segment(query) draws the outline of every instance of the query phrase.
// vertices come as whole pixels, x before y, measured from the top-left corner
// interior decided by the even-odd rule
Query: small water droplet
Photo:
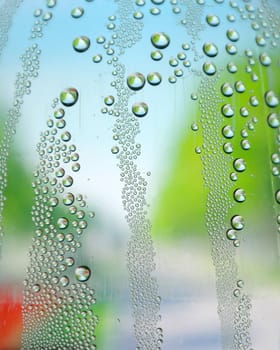
[[[86,266],[80,266],[75,269],[75,275],[76,279],[80,282],[85,282],[90,278],[91,274],[91,270]]]

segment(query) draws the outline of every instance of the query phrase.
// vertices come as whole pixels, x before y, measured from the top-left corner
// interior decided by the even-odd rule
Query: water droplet
[[[241,107],[240,110],[240,114],[242,117],[246,117],[249,116],[249,112],[247,108],[245,107]]]
[[[119,153],[119,147],[117,146],[113,146],[111,149],[112,154],[116,154]]]
[[[56,119],[60,119],[64,117],[65,113],[64,109],[61,108],[59,109],[54,112],[54,116]]]
[[[235,289],[233,293],[233,294],[235,297],[239,297],[241,292],[240,291],[239,289]]]
[[[232,62],[230,62],[227,66],[227,70],[231,73],[236,73],[238,70],[238,68],[236,64]]]
[[[143,74],[137,72],[137,73],[132,74],[127,77],[127,84],[129,87],[130,88],[135,91],[139,90],[143,88],[145,84],[145,78]]]
[[[199,129],[198,125],[196,123],[192,123],[191,128],[193,131],[198,131]]]
[[[151,52],[151,58],[156,61],[158,61],[162,59],[163,55],[161,51],[155,51]]]
[[[101,54],[96,54],[98,55],[94,55],[92,58],[92,59],[94,63],[98,63],[102,61],[102,57],[103,58]]]
[[[206,22],[211,26],[215,27],[219,25],[220,24],[220,20],[218,16],[211,14],[210,14],[206,16]]]
[[[238,51],[236,46],[232,44],[228,43],[227,45],[226,43],[226,49],[227,53],[231,54],[229,55],[233,55],[237,54]]]
[[[249,150],[251,147],[249,140],[245,139],[244,138],[241,142],[241,146],[243,150]]]
[[[274,108],[278,106],[279,102],[279,99],[278,98],[272,90],[265,92],[265,101],[268,107]]]
[[[75,199],[74,195],[72,193],[68,192],[69,193],[65,193],[63,196],[63,204],[68,206],[73,204],[73,203]]]
[[[264,66],[270,66],[272,62],[272,61],[270,57],[267,53],[262,53],[261,55],[260,53],[259,59],[260,63]]]
[[[156,5],[158,5],[163,4],[165,0],[151,0],[152,3]]]
[[[135,116],[140,117],[145,117],[148,112],[148,105],[146,103],[142,102],[137,102],[139,103],[134,103],[132,107],[132,111]]]
[[[74,18],[81,18],[79,17],[83,16],[84,12],[84,9],[81,7],[77,7],[73,9],[72,8],[71,15]]]
[[[75,275],[76,279],[80,282],[85,282],[90,278],[91,274],[91,270],[86,266],[80,266],[75,269]]]
[[[77,102],[78,98],[79,95],[77,90],[76,89],[71,87],[72,88],[68,88],[62,91],[60,95],[60,100],[62,104],[68,107],[72,106]]]
[[[235,89],[238,93],[242,93],[245,92],[246,88],[243,82],[241,81],[237,81],[235,84]]]
[[[234,160],[233,165],[235,170],[239,172],[242,172],[246,170],[246,163],[244,159],[242,158],[238,158]]]
[[[151,37],[151,41],[154,46],[159,49],[163,49],[167,47],[169,45],[170,41],[170,39],[168,35],[162,32],[156,32],[158,33],[154,33]]]
[[[239,280],[237,281],[237,285],[239,288],[243,288],[244,286],[244,281],[243,280]]]
[[[72,45],[75,50],[75,51],[80,52],[85,52],[90,46],[90,39],[86,36],[81,36],[74,39]]]
[[[255,40],[257,44],[257,45],[262,47],[266,45],[266,41],[263,36],[259,35],[257,35],[255,39]]]
[[[227,125],[223,127],[222,132],[223,136],[227,138],[233,138],[234,136],[234,132],[231,126],[229,125]]]
[[[280,205],[280,190],[277,190],[275,194],[275,198],[278,204],[279,203]]]
[[[272,128],[276,128],[280,126],[279,116],[275,113],[272,113],[268,115],[267,120],[268,125]]]
[[[217,56],[218,52],[218,49],[216,45],[212,43],[208,42],[203,45],[203,50],[206,55],[210,57],[214,57]]]
[[[62,181],[62,182],[65,187],[69,187],[72,186],[73,182],[73,178],[70,176],[66,176]]]
[[[232,96],[234,92],[232,86],[228,83],[224,83],[221,88],[221,91],[223,95],[227,97]]]
[[[233,107],[232,108],[231,104],[225,104],[222,108],[222,113],[224,116],[229,118],[230,117],[234,116],[235,113]]]
[[[41,288],[39,284],[35,284],[32,286],[32,290],[34,293],[38,293],[39,292]]]
[[[115,100],[114,96],[110,95],[108,97],[107,95],[104,99],[104,103],[108,106],[110,106],[114,104]]]
[[[133,13],[133,17],[138,20],[143,18],[144,16],[144,14],[140,11],[136,11]]]
[[[234,198],[237,202],[241,202],[240,203],[245,201],[246,199],[246,194],[244,190],[245,189],[238,188],[240,189],[236,189],[234,192]]]
[[[227,230],[226,235],[229,240],[235,240],[237,238],[236,233],[236,231],[232,229],[228,229],[230,230]]]
[[[216,67],[214,63],[210,62],[205,62],[203,65],[203,69],[204,73],[211,76],[215,74],[216,72]]]
[[[233,152],[233,147],[231,143],[229,142],[228,142],[223,145],[223,149],[225,153],[229,154]]]
[[[256,96],[251,96],[249,100],[251,106],[255,107],[259,105],[259,102]]]
[[[72,257],[67,257],[65,260],[65,262],[69,267],[74,265],[75,261]]]
[[[64,217],[60,217],[57,221],[57,224],[60,229],[66,229],[68,227],[69,223],[68,219]]]
[[[234,29],[230,29],[227,31],[227,35],[228,39],[234,42],[235,42],[239,40],[239,33]]]
[[[69,285],[70,281],[68,277],[67,276],[63,276],[59,279],[61,280],[59,281],[62,287],[65,287]]]
[[[244,228],[245,224],[244,218],[243,217],[239,215],[234,215],[236,216],[233,216],[231,220],[231,224],[233,228],[233,229],[238,230],[242,230]]]
[[[150,13],[153,15],[159,15],[161,12],[160,8],[154,7],[150,9]]]
[[[147,79],[148,83],[151,85],[155,86],[160,84],[162,80],[162,78],[160,74],[161,73],[156,72],[152,72],[148,74]]]
[[[67,131],[61,134],[61,139],[65,142],[67,142],[71,140],[71,136],[70,132]]]

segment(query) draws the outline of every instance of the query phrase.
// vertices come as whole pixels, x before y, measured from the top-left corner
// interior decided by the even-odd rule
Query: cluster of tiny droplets
[[[26,50],[21,57],[22,63],[22,72],[17,74],[17,77],[15,83],[15,91],[13,103],[13,107],[8,110],[7,119],[4,125],[3,136],[0,143],[0,215],[0,247],[1,249],[4,232],[1,222],[3,218],[2,214],[6,198],[4,194],[7,185],[8,163],[9,152],[13,139],[14,135],[16,132],[16,126],[21,114],[21,109],[24,101],[24,97],[26,94],[30,94],[31,83],[32,79],[38,76],[39,72],[39,57],[41,52],[36,43]]]
[[[78,92],[74,87],[63,90],[60,96],[60,101],[63,105],[58,107],[47,121],[47,129],[41,135],[37,150],[40,160],[38,168],[34,173],[34,180],[32,184],[35,196],[32,208],[32,219],[36,228],[32,245],[29,252],[30,262],[27,272],[27,277],[24,281],[23,321],[24,327],[22,338],[23,349],[72,349],[91,350],[96,348],[94,332],[98,319],[93,310],[95,302],[95,291],[86,284],[91,276],[91,269],[87,266],[77,264],[78,251],[81,247],[81,238],[88,225],[88,220],[94,217],[94,213],[86,210],[87,203],[81,194],[75,194],[72,188],[74,184],[74,175],[80,171],[79,155],[76,146],[71,143],[72,134],[65,130],[67,114],[64,107],[71,107],[78,101]],[[59,104],[57,98],[55,105]]]
[[[35,21],[31,30],[31,38],[33,39],[44,36],[43,35],[43,30],[44,26],[48,24],[53,17],[53,13],[50,9],[54,8],[56,6],[57,2],[56,0],[46,0],[46,8],[44,11],[42,8],[38,8],[34,10],[33,16],[35,17]]]
[[[13,17],[17,10],[23,0],[5,0],[1,6],[0,7],[1,18],[0,21],[0,56],[7,42],[8,38],[8,32],[11,26]]]
[[[31,93],[31,79],[39,76],[39,58],[41,51],[38,46],[38,44],[33,44],[32,46],[26,49],[24,53],[19,57],[22,61],[22,72],[17,73],[17,78],[15,82],[15,92],[13,104],[13,107],[8,110],[7,119],[4,126],[3,135],[0,145],[0,204],[0,250],[2,246],[2,241],[4,233],[2,225],[3,216],[2,215],[6,198],[5,198],[4,193],[7,186],[7,180],[8,166],[7,164],[10,147],[13,140],[13,137],[16,132],[16,126],[21,114],[21,108],[24,102],[24,96]],[[1,27],[0,54],[7,40],[7,34],[12,21],[12,17],[22,0],[11,0],[7,6],[7,0],[3,3],[1,15]],[[52,5],[56,1],[48,0],[47,5]]]

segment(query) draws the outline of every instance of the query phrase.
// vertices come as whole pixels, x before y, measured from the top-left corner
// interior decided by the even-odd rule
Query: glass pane
[[[0,94],[0,177],[1,258],[0,263],[0,349],[110,349],[237,350],[279,349],[279,283],[279,190],[279,113],[280,75],[279,46],[280,30],[279,3],[275,0],[237,0],[122,0],[40,1],[2,0],[0,32],[1,75]]]

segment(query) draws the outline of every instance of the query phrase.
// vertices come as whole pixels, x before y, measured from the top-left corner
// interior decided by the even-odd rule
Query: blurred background
[[[238,185],[234,181],[224,203],[232,202],[228,212],[228,226],[233,215],[242,215],[246,221],[245,229],[239,232],[240,247],[236,248],[235,261],[252,303],[250,331],[253,349],[280,350],[279,249],[279,236],[277,219],[280,201],[274,200],[279,184],[278,161],[272,162],[279,150],[279,103],[272,108],[264,102],[265,91],[274,90],[276,100],[280,93],[279,39],[277,26],[271,27],[272,12],[279,19],[279,4],[275,1],[264,2],[230,1],[191,1],[188,6],[185,1],[130,1],[132,8],[143,13],[141,38],[120,54],[120,47],[112,45],[116,53],[112,56],[95,40],[103,35],[108,43],[115,31],[107,24],[130,25],[122,19],[120,1],[69,1],[65,2],[23,1],[14,13],[6,10],[17,3],[1,2],[4,12],[1,18],[12,19],[12,24],[8,30],[8,39],[1,55],[0,76],[0,133],[3,150],[8,112],[14,106],[17,74],[24,71],[25,64],[21,57],[27,48],[36,43],[41,51],[38,66],[38,77],[33,77],[30,92],[25,92],[15,134],[10,145],[7,167],[7,186],[4,193],[2,256],[0,263],[0,349],[19,349],[21,345],[22,321],[23,283],[30,260],[28,255],[36,229],[31,213],[35,198],[32,182],[40,161],[37,148],[41,133],[48,129],[47,121],[53,114],[53,106],[61,106],[56,100],[65,88],[74,87],[79,91],[79,101],[66,111],[65,119],[80,158],[81,169],[74,175],[74,191],[83,195],[88,209],[94,211],[95,217],[90,221],[81,241],[82,246],[76,254],[76,260],[90,267],[92,274],[87,284],[96,291],[96,303],[93,308],[99,319],[95,334],[97,347],[101,349],[132,349],[136,347],[129,293],[130,283],[127,265],[127,246],[131,236],[122,202],[123,184],[120,180],[119,157],[110,150],[117,144],[113,137],[117,117],[104,112],[104,97],[111,95],[116,96],[112,63],[107,61],[115,57],[125,66],[125,75],[141,71],[146,77],[150,72],[159,71],[163,80],[157,87],[147,84],[128,99],[128,110],[135,102],[144,101],[150,106],[147,116],[139,118],[140,132],[135,138],[135,142],[141,144],[141,154],[134,162],[146,182],[147,215],[152,225],[151,233],[155,252],[155,273],[161,298],[160,325],[164,332],[163,349],[222,350],[221,326],[217,310],[216,273],[211,254],[212,245],[205,219],[209,189],[204,183],[203,172],[207,158],[203,158],[206,140],[201,121],[201,83],[205,74],[201,68],[205,60],[213,60],[220,73],[215,83],[219,96],[217,118],[221,118],[221,108],[225,102],[231,103],[237,112],[243,105],[250,111],[247,119],[239,115],[225,121],[234,127],[235,137],[229,141],[236,153],[228,158],[228,174],[217,173],[217,178],[231,176],[233,158],[246,158],[247,170],[239,174]],[[150,58],[153,47],[150,40],[151,33],[166,32],[171,39],[162,59],[157,61]],[[234,57],[225,50],[227,30],[233,27],[239,31],[238,52]],[[170,77],[174,77],[174,67],[170,62],[180,51],[185,53],[192,66],[177,59],[184,75],[178,75],[175,83],[170,83]],[[226,82],[232,86],[240,80],[247,88],[244,93],[226,97],[221,92],[221,86]],[[72,44],[74,39],[83,35],[91,39],[90,47],[82,53],[74,50]],[[202,48],[205,42],[213,42],[220,51],[216,58],[207,58]],[[232,192],[237,188],[245,188],[247,196],[245,203],[235,203]],[[206,20],[208,14],[214,14],[221,19],[218,27],[209,25]],[[268,66],[261,64],[259,56],[265,52],[272,61]],[[78,7],[83,8],[84,14],[79,18],[74,18],[70,11]],[[247,102],[251,95],[257,96],[260,102],[255,109]],[[215,150],[223,154],[222,131],[218,128],[213,138],[221,139],[220,149]],[[236,74],[230,74],[226,66],[233,61],[239,68]],[[256,34],[267,38],[265,47],[256,43]],[[275,113],[275,126],[271,127],[268,122],[268,113]],[[239,146],[243,139],[249,140],[250,151]],[[181,23],[190,17],[193,13],[193,30],[188,29],[192,22]],[[95,55],[104,56],[99,64],[92,61]],[[182,43],[189,43],[189,51],[182,50]],[[44,20],[45,13],[52,13],[52,19]],[[246,49],[252,50],[252,56],[246,54]],[[258,82],[254,81],[253,72],[258,78]],[[213,218],[218,208],[212,209]],[[73,279],[74,270],[68,274]],[[37,31],[40,35],[30,38]],[[108,19],[115,14],[116,20]]]

